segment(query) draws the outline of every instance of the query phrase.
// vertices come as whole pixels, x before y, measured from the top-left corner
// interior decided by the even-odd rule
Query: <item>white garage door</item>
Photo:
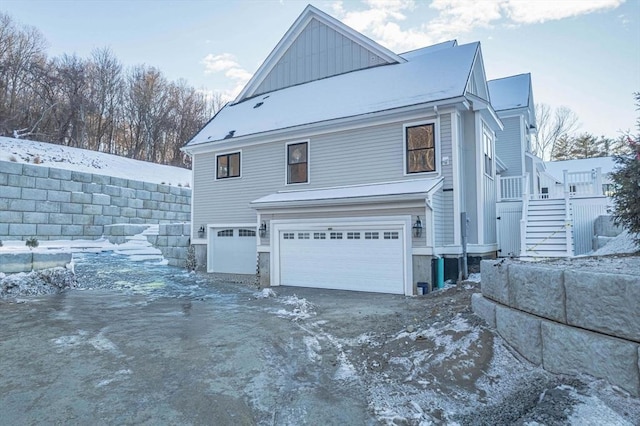
[[[209,251],[209,272],[213,272],[243,274],[255,274],[257,254],[256,247],[256,230],[240,228],[231,228],[221,229],[215,228],[210,231]]]
[[[306,230],[302,231],[280,231],[279,238],[280,285],[387,293],[404,294],[404,239],[401,229],[368,229],[364,228],[333,231]]]

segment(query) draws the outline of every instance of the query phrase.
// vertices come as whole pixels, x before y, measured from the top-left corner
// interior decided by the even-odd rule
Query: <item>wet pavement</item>
[[[545,420],[543,424],[570,424],[575,407],[594,402],[592,389],[579,380],[551,375],[523,361],[501,344],[498,338],[470,313],[469,297],[477,288],[459,286],[430,296],[409,298],[400,296],[294,288],[279,288],[263,291],[238,284],[212,281],[208,275],[189,274],[177,268],[129,261],[123,255],[87,255],[76,256],[76,272],[80,288],[57,294],[0,302],[0,424],[210,424],[214,425],[383,424],[511,424]],[[599,384],[607,401],[603,410],[615,424],[634,424],[640,411],[637,399],[611,394],[607,385]]]

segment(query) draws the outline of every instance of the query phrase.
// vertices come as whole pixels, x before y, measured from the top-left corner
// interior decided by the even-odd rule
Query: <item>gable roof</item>
[[[531,75],[528,73],[491,80],[487,82],[491,104],[496,111],[502,111],[512,109],[533,107],[533,103],[531,85]]]
[[[308,5],[265,60],[234,101],[234,103],[274,90],[284,87],[276,81],[283,79],[283,74],[287,75],[290,80],[286,85],[302,84],[310,81],[360,69],[387,64],[402,63],[404,59],[370,39],[313,6]],[[310,44],[320,43],[321,39],[325,46],[324,56],[328,54],[332,46],[337,47],[337,53],[340,58],[344,57],[348,63],[341,67],[337,66],[320,71],[316,69],[307,77],[302,71],[312,67],[311,58],[295,54],[304,50],[308,57],[307,49]],[[281,73],[277,73],[278,68],[285,68]]]
[[[480,49],[478,42],[458,46],[454,41],[409,52],[402,56],[403,63],[369,68],[285,88],[234,104],[227,104],[186,146],[191,146],[230,138],[234,138],[333,120],[428,103],[455,99],[464,96],[471,70]]]

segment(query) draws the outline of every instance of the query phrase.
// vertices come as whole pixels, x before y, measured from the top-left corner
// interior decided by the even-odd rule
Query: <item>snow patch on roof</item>
[[[531,86],[531,79],[530,74],[522,74],[513,76],[487,81],[492,107],[497,111],[519,108],[524,108],[529,106],[530,99],[529,98]]]
[[[471,43],[453,47],[445,44],[436,49],[423,49],[407,54],[405,63],[379,66],[327,78],[260,95],[236,104],[226,106],[189,142],[188,146],[222,140],[234,129],[234,138],[315,123],[372,113],[463,96],[468,76],[480,43]]]
[[[268,195],[253,201],[251,204],[258,206],[261,204],[311,201],[356,198],[399,195],[421,194],[425,194],[432,190],[435,186],[443,180],[440,178],[434,178],[430,179],[419,179],[400,182],[382,183],[367,185],[359,185],[342,187],[313,189],[300,191],[283,191]]]

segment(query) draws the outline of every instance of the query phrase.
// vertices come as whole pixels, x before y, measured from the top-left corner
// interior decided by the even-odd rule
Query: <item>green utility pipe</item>
[[[444,288],[444,258],[439,257],[441,258],[437,258],[437,288],[440,289]]]

